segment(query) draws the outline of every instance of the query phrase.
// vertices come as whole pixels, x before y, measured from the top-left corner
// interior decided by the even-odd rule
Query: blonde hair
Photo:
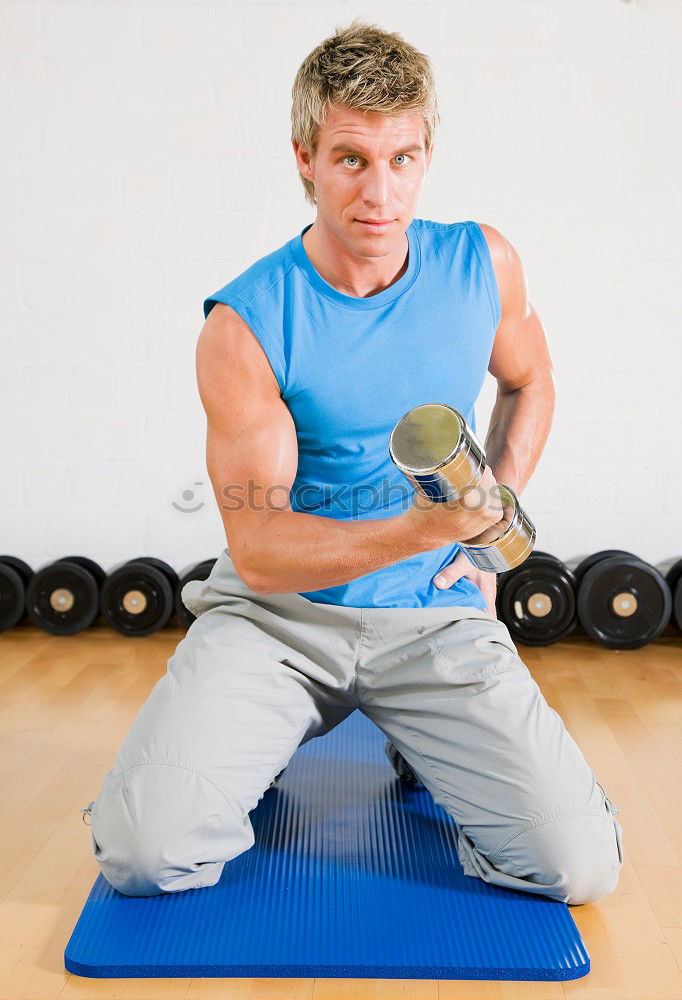
[[[292,90],[291,139],[296,141],[313,156],[316,154],[320,128],[325,122],[330,107],[339,105],[354,109],[396,116],[409,112],[422,115],[425,123],[425,152],[431,147],[440,118],[431,63],[428,57],[406,42],[398,33],[388,32],[355,18],[349,26],[343,29],[337,27],[334,34],[319,44],[305,59],[297,71]],[[298,172],[311,206],[316,204],[314,184]]]

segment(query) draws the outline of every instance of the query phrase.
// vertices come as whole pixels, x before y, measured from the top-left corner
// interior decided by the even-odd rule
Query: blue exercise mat
[[[65,969],[86,977],[295,977],[568,981],[588,974],[590,960],[566,904],[527,893],[494,886],[463,874],[455,846],[455,823],[424,787],[409,786],[396,776],[385,755],[383,732],[357,710],[327,735],[312,739],[297,750],[275,788],[268,790],[250,815],[256,837],[254,846],[227,863],[216,886],[146,897],[128,897],[116,891],[99,873],[65,950]]]

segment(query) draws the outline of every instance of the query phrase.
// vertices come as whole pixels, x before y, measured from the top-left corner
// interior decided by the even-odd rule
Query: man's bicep
[[[249,570],[249,554],[254,534],[261,529],[263,519],[276,510],[290,510],[289,494],[296,475],[298,459],[295,425],[264,354],[249,328],[230,310],[216,325],[202,331],[197,349],[197,375],[200,395],[207,417],[206,464],[225,529],[231,558],[245,580]]]
[[[498,380],[501,391],[510,392],[522,387],[541,375],[552,375],[552,366],[544,327],[528,296],[528,286],[524,268],[518,253],[509,241],[491,226],[481,224],[481,228],[488,243],[499,291],[502,310],[487,370]]]
[[[504,311],[496,334],[487,370],[497,379],[501,392],[512,392],[541,377],[551,377],[553,369],[543,324],[531,305],[522,317],[505,316]]]

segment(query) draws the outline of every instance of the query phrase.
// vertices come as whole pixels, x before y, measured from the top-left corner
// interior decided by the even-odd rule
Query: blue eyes
[[[343,157],[341,162],[351,159],[352,160],[358,160],[358,157],[353,154],[348,154]],[[399,157],[404,157],[409,160],[411,157],[404,153],[399,153],[401,154],[396,154],[396,159]],[[403,165],[402,163],[398,165]]]

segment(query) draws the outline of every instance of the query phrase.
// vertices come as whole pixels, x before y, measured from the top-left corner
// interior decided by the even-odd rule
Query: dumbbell
[[[573,571],[577,584],[577,616],[582,627],[592,639],[612,649],[637,649],[656,639],[665,629],[671,616],[672,600],[669,583],[657,569],[632,553],[622,550],[603,550],[592,554],[580,561]]]
[[[181,592],[185,584],[193,580],[205,581],[210,574],[217,560],[216,558],[211,558],[203,561],[186,570],[181,574],[175,590],[175,608],[176,614],[181,624],[188,628],[196,620],[196,616],[182,603]]]
[[[0,632],[13,628],[26,614],[26,588],[33,575],[33,571],[27,563],[16,557],[8,555],[0,555]]]
[[[549,645],[559,641],[571,633],[576,625],[576,581],[574,575],[562,561],[550,553],[534,550],[523,564],[498,576],[496,603],[498,617],[506,624],[513,639],[526,645],[537,646]]]
[[[100,608],[108,623],[123,635],[137,637],[146,636],[162,628],[167,624],[174,609],[174,596],[178,583],[177,573],[165,561],[151,557],[139,557],[128,561],[109,573],[102,586],[100,598]]]
[[[682,631],[682,557],[673,562],[673,564],[668,570],[665,577],[672,594],[672,622],[679,631]]]
[[[99,605],[99,589],[105,577],[104,571],[94,560],[81,556],[66,556],[46,565],[32,576],[26,589],[26,610],[33,623],[50,634],[67,636],[75,634],[89,627],[97,617]]]
[[[429,403],[412,408],[398,421],[390,435],[389,454],[395,465],[424,496],[433,502],[443,502],[459,499],[481,482],[486,463],[485,450],[460,412],[447,404]],[[483,571],[501,573],[519,565],[528,557],[534,546],[536,529],[509,486],[497,483],[502,506],[513,510],[511,521],[500,536],[483,544],[476,544],[474,540],[458,543],[473,564]]]

